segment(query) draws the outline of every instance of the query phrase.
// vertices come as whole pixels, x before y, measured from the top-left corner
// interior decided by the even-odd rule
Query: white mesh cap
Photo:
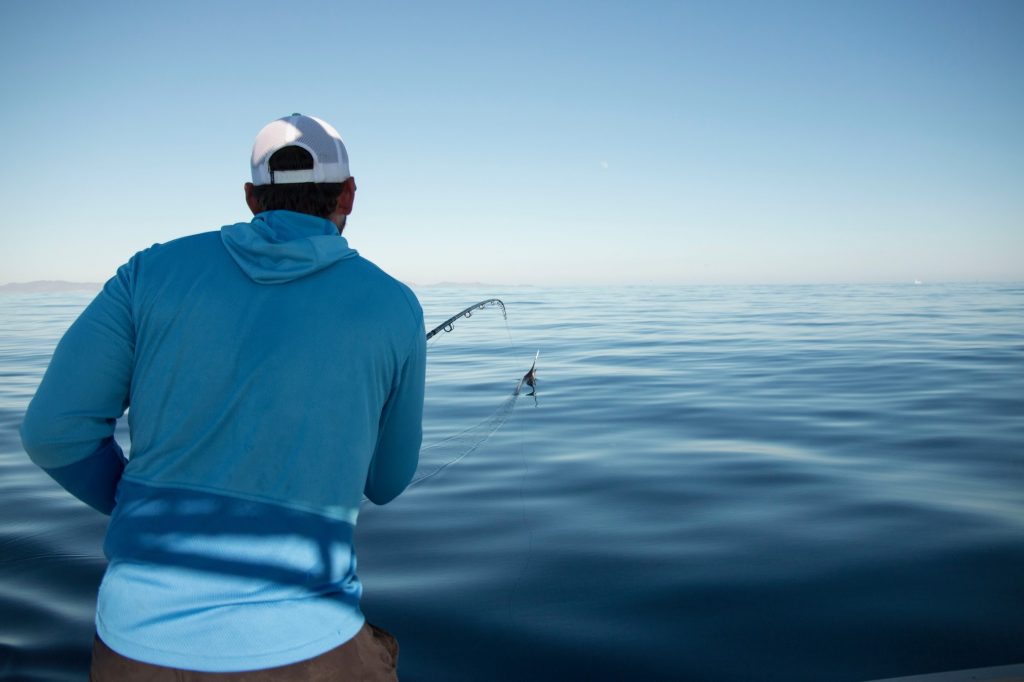
[[[348,154],[340,135],[332,126],[321,119],[296,113],[273,121],[265,126],[256,137],[253,147],[251,160],[252,180],[255,185],[307,183],[342,183],[350,177]],[[276,151],[287,146],[298,146],[310,152],[314,160],[313,169],[270,172],[268,164],[270,158]]]

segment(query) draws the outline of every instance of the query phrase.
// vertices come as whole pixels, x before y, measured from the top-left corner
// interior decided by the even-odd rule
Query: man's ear
[[[259,203],[254,196],[254,185],[250,182],[246,182],[244,185],[246,203],[254,215],[255,215],[263,211]]]
[[[339,194],[335,210],[335,214],[348,215],[352,212],[353,208],[356,189],[356,185],[354,177],[349,177],[343,184],[342,190]]]

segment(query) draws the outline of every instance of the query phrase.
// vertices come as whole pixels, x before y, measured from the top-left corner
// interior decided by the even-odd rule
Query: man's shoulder
[[[153,253],[187,251],[198,249],[208,248],[211,244],[216,244],[220,242],[220,235],[219,231],[208,231],[179,237],[165,242],[156,243],[139,253]]]
[[[400,297],[404,300],[416,322],[422,321],[423,315],[422,308],[415,294],[410,287],[385,271],[367,258],[357,254],[355,260],[363,270],[364,275],[375,280],[373,285],[380,289],[390,292],[393,296]]]
[[[163,242],[156,243],[135,253],[128,263],[138,265],[162,260],[168,258],[185,258],[194,257],[201,252],[210,250],[219,240],[219,232],[211,231],[188,235]]]

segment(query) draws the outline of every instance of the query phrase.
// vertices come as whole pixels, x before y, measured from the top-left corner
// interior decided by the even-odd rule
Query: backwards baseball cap
[[[341,137],[331,125],[318,118],[296,113],[271,122],[260,131],[254,142],[251,160],[252,179],[254,185],[309,183],[342,183],[350,177],[348,155]],[[288,146],[302,147],[313,156],[313,165],[312,169],[270,171],[269,159],[277,151]]]

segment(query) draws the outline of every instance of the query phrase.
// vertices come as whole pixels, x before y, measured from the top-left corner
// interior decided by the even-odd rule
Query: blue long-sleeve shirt
[[[362,495],[381,505],[401,492],[413,476],[420,448],[425,365],[423,314],[412,291],[351,250],[330,221],[286,211],[270,211],[244,223],[158,245],[137,254],[109,282],[63,337],[22,424],[22,440],[29,455],[67,490],[100,511],[112,514],[104,546],[109,563],[97,600],[97,631],[106,644],[124,655],[150,663],[205,671],[236,671],[278,666],[315,656],[351,638],[363,624],[352,534]],[[114,426],[126,410],[132,441],[128,459],[113,438]]]

